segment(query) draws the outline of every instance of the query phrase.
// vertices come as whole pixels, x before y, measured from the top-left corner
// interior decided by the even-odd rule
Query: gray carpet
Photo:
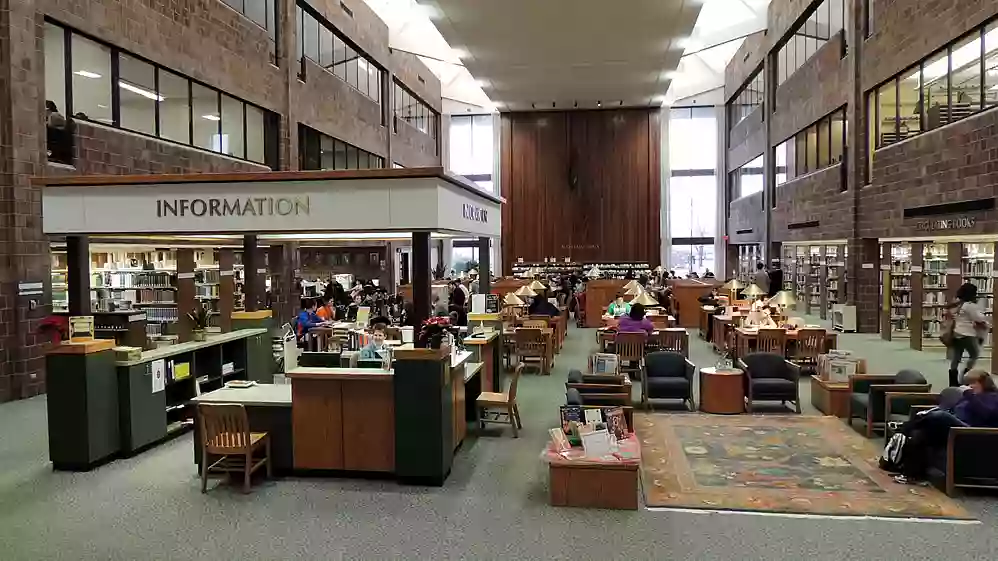
[[[582,367],[596,340],[593,330],[572,330],[552,377],[524,376],[519,389],[524,430],[518,440],[499,429],[466,444],[457,456],[451,476],[443,488],[406,487],[390,482],[319,479],[289,479],[257,485],[247,497],[223,485],[202,496],[192,461],[192,442],[190,434],[140,455],[83,474],[53,473],[47,462],[44,397],[0,405],[0,559],[7,561],[38,560],[155,560],[426,559],[552,559],[839,560],[994,559],[998,547],[996,498],[981,495],[961,500],[985,525],[868,520],[805,519],[731,514],[638,511],[622,512],[548,507],[546,472],[538,457],[550,426],[555,426],[567,368]],[[892,372],[901,367],[922,364],[935,383],[946,378],[942,361],[861,335],[843,337],[842,346],[866,354],[876,371]],[[694,335],[692,357],[701,366],[714,364],[715,356]]]

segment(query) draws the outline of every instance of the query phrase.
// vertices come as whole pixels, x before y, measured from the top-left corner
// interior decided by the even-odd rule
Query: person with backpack
[[[951,362],[949,370],[949,386],[959,386],[959,368],[965,351],[969,357],[963,371],[964,375],[973,368],[980,354],[980,347],[988,324],[981,307],[977,302],[977,287],[968,282],[960,286],[956,295],[956,301],[947,306],[949,317],[940,337],[945,345],[949,348]]]

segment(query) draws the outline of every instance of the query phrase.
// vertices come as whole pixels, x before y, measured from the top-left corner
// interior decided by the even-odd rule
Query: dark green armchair
[[[886,411],[886,396],[887,392],[896,393],[928,393],[931,389],[931,384],[927,383],[923,375],[916,370],[904,369],[893,375],[854,375],[849,378],[849,397],[847,421],[852,426],[852,418],[858,418],[864,421],[866,426],[865,433],[868,439],[874,437],[874,431],[884,429],[887,420]]]
[[[940,394],[927,392],[896,392],[890,391],[885,394],[885,419],[888,424],[885,430],[885,438],[890,439],[896,431],[891,427],[891,423],[903,423],[909,420],[913,412],[913,408],[921,406],[938,406]]]

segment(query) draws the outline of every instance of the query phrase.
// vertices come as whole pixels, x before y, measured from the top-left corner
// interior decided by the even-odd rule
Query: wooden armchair
[[[476,405],[480,427],[484,429],[487,423],[510,424],[514,438],[518,438],[518,430],[523,429],[516,401],[516,394],[519,379],[525,366],[521,363],[516,369],[513,375],[507,392],[482,392],[476,400]],[[490,410],[493,416],[489,417]]]
[[[964,427],[949,428],[947,445],[945,451],[930,455],[928,466],[928,476],[938,487],[941,480],[944,493],[953,497],[956,487],[998,489],[998,428]],[[911,418],[920,411],[932,407],[927,405],[912,405],[910,412]]]
[[[884,429],[886,422],[886,392],[895,392],[928,393],[931,389],[931,385],[926,382],[924,376],[917,371],[905,369],[894,375],[877,375],[859,374],[849,377],[849,400],[847,408],[847,423],[851,424],[854,417],[862,419],[866,424],[865,435],[869,438],[873,437],[875,429]]]
[[[239,404],[199,404],[197,410],[200,427],[201,443],[201,493],[207,493],[207,480],[210,475],[216,474],[243,473],[243,493],[249,493],[252,473],[265,465],[268,478],[272,476],[271,448],[268,434],[250,432],[248,418],[244,406]],[[262,448],[263,454],[261,458],[258,453]]]
[[[542,329],[550,328],[550,324],[548,319],[544,318],[539,319],[534,317],[527,319],[523,319],[520,323],[523,328]]]
[[[615,351],[619,358],[621,372],[628,373],[633,373],[639,377],[643,366],[644,352],[648,337],[647,333],[643,332],[629,333],[628,332],[622,333],[618,332],[615,337]]]
[[[515,352],[519,362],[525,365],[533,365],[537,366],[540,373],[549,374],[548,355],[548,338],[540,328],[518,328],[515,332]]]
[[[810,365],[816,365],[819,355],[824,353],[826,333],[825,329],[801,328],[797,334],[797,342],[796,351],[794,354],[794,361],[801,364]]]
[[[787,337],[785,329],[769,328],[759,328],[756,340],[756,352],[774,353],[786,357],[786,345]]]
[[[668,328],[659,330],[657,339],[658,345],[658,350],[679,353],[685,357],[689,357],[689,339],[688,332],[683,328]]]

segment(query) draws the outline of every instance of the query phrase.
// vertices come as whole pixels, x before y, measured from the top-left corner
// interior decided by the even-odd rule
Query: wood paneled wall
[[[526,261],[539,261],[546,257],[569,258],[575,261],[645,261],[657,266],[660,252],[660,124],[661,112],[656,109],[623,109],[619,110],[512,113],[502,114],[501,157],[501,190],[504,198],[502,231],[503,263],[507,270],[521,257]]]

